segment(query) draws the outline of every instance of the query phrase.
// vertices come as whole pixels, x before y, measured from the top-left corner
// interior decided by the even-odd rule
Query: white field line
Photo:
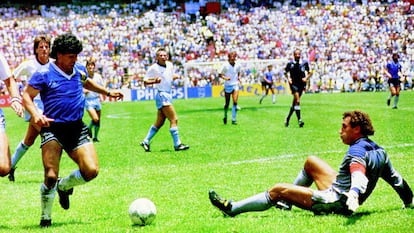
[[[315,152],[309,153],[311,152],[292,154],[287,154],[269,157],[256,159],[248,160],[244,160],[231,162],[228,164],[236,165],[240,164],[253,163],[262,163],[271,162],[275,160],[277,160],[296,157],[304,155],[318,155],[332,153],[344,153],[347,151],[333,151]],[[383,146],[384,149],[396,148],[407,147],[413,147],[414,143],[402,143],[404,144],[400,144],[391,146]]]

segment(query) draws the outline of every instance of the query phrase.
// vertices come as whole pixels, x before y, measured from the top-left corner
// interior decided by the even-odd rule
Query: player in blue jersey
[[[274,77],[275,73],[273,70],[273,64],[272,66],[271,64],[267,66],[267,71],[266,69],[263,73],[263,79],[261,83],[262,89],[262,96],[260,99],[259,103],[261,104],[264,98],[268,95],[269,91],[269,89],[272,93],[272,103],[274,104],[276,100],[274,87],[273,85],[274,81]]]
[[[316,214],[333,214],[351,215],[370,196],[380,177],[384,180],[396,191],[403,202],[405,208],[413,208],[413,194],[411,188],[399,173],[394,169],[389,157],[384,149],[368,138],[374,131],[370,118],[366,113],[359,111],[344,112],[343,117],[340,136],[344,144],[350,145],[337,172],[324,161],[315,156],[309,156],[293,184],[281,183],[275,185],[267,191],[255,195],[240,201],[230,201],[222,198],[213,190],[209,190],[209,197],[212,204],[221,210],[224,214],[232,217],[245,212],[266,210],[274,206],[278,207],[278,203],[284,203],[288,210],[293,205],[303,209],[312,211]],[[315,183],[317,190],[310,189],[311,183]]]
[[[401,76],[402,66],[399,62],[399,56],[397,53],[393,53],[392,58],[392,60],[387,63],[385,69],[385,73],[388,79],[388,82],[390,93],[389,97],[387,99],[387,105],[390,106],[392,96],[393,97],[395,97],[392,109],[397,109],[397,104],[398,104],[401,85]]]
[[[85,89],[84,91],[86,100],[85,104],[85,108],[89,115],[91,119],[91,121],[88,127],[89,129],[89,133],[90,137],[92,137],[94,142],[99,142],[98,135],[100,129],[101,107],[101,94]],[[95,72],[96,62],[96,58],[91,57],[86,60],[86,66],[88,73],[88,77],[95,81],[95,82],[101,86],[105,86],[104,81],[99,73]]]
[[[115,91],[110,92],[87,77],[86,67],[77,62],[78,55],[83,49],[82,43],[74,35],[67,33],[58,36],[53,42],[50,57],[56,60],[50,63],[47,70],[39,70],[33,74],[23,94],[23,102],[26,109],[31,115],[34,123],[40,128],[42,157],[44,169],[44,181],[40,186],[41,200],[41,216],[40,227],[50,227],[52,223],[51,217],[53,201],[57,190],[59,197],[61,208],[68,209],[70,205],[69,198],[73,191],[73,186],[82,185],[98,176],[98,160],[95,148],[88,135],[88,128],[82,121],[85,103],[83,88],[117,98],[122,98],[122,93]],[[72,160],[78,165],[78,169],[65,177],[59,179],[59,165],[63,150],[67,153]],[[44,105],[44,114],[38,112],[33,100],[39,93]]]
[[[293,54],[294,60],[289,62],[288,63],[285,68],[285,75],[287,78],[293,97],[292,105],[291,105],[288,116],[286,118],[285,122],[285,126],[288,127],[291,115],[295,112],[298,120],[299,127],[303,127],[304,123],[301,117],[300,99],[303,92],[306,86],[307,81],[311,77],[312,73],[310,70],[309,63],[305,60],[301,60],[301,50],[296,49]]]
[[[11,98],[11,102],[10,103],[11,107],[18,115],[22,117],[24,113],[23,114],[23,109],[19,95],[16,82],[14,77],[5,58],[4,58],[3,54],[0,54],[0,80],[3,81],[6,86],[9,93],[8,93]],[[6,134],[6,122],[4,112],[0,107],[0,176],[3,177],[10,173],[11,168],[10,155],[9,142],[8,138]]]
[[[150,143],[152,139],[164,124],[166,119],[168,119],[170,123],[170,128],[169,130],[172,137],[175,151],[188,150],[189,146],[181,142],[178,127],[178,117],[172,102],[172,86],[176,80],[180,79],[179,75],[174,73],[174,66],[169,60],[168,52],[163,48],[159,48],[156,53],[156,63],[152,64],[147,71],[144,80],[145,85],[154,85],[154,87],[157,91],[155,96],[155,100],[157,111],[157,117],[155,123],[150,128],[146,136],[140,144],[146,152],[150,152]]]
[[[34,53],[35,57],[31,59],[27,60],[23,62],[13,71],[14,77],[19,78],[26,78],[26,80],[30,80],[31,76],[39,69],[47,69],[49,62],[50,47],[51,43],[51,38],[45,35],[35,36],[34,43]],[[15,181],[15,175],[14,175],[17,164],[20,160],[34,143],[40,132],[40,127],[39,127],[31,121],[31,117],[29,113],[25,110],[25,121],[29,122],[25,137],[17,146],[11,160],[11,169],[9,174],[8,179],[13,182]],[[41,100],[40,95],[39,95],[34,98],[34,102],[40,114],[43,112],[43,104]]]
[[[241,69],[240,65],[236,63],[237,53],[235,52],[230,52],[228,55],[228,62],[226,62],[219,73],[219,77],[225,80],[224,83],[224,93],[225,97],[224,114],[223,123],[227,125],[227,117],[230,101],[230,96],[233,100],[232,113],[232,124],[235,125],[237,124],[238,97],[240,80],[239,77]]]

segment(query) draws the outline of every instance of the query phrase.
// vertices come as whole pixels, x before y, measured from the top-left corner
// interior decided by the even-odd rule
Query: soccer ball
[[[133,225],[136,225],[143,226],[151,224],[154,220],[156,216],[156,207],[154,203],[150,200],[147,198],[138,198],[131,203],[129,207],[129,215],[131,219]]]

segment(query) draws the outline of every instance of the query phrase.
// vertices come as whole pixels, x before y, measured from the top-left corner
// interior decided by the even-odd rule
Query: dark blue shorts
[[[88,135],[88,127],[81,121],[75,121],[77,122],[56,123],[52,122],[50,127],[45,127],[41,129],[41,147],[48,142],[54,140],[58,142],[66,152],[70,152],[74,150],[82,145],[86,143],[90,143],[90,139]]]

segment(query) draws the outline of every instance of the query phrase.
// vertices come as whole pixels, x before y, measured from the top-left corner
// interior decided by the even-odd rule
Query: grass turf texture
[[[347,148],[338,137],[344,111],[360,109],[369,113],[377,133],[371,138],[386,148],[395,166],[414,189],[413,161],[414,139],[412,117],[414,113],[414,91],[401,92],[399,109],[394,110],[385,105],[388,92],[370,93],[304,94],[301,104],[304,128],[298,128],[295,114],[293,115],[289,127],[285,129],[284,122],[292,99],[291,95],[278,95],[276,104],[271,104],[270,94],[260,106],[258,97],[240,97],[239,104],[242,108],[238,113],[238,125],[222,125],[224,98],[175,100],[175,107],[178,113],[181,139],[192,147],[186,151],[175,152],[168,129],[169,122],[158,132],[151,145],[152,152],[147,153],[138,145],[155,119],[154,101],[121,103],[104,103],[99,142],[95,144],[100,158],[100,174],[96,179],[85,185],[75,187],[69,210],[60,209],[57,193],[53,209],[52,229],[39,229],[40,208],[39,191],[43,175],[39,145],[40,137],[17,166],[15,183],[10,183],[7,178],[0,179],[1,205],[0,232],[203,232],[394,232],[413,232],[414,210],[401,210],[402,203],[396,193],[382,179],[373,194],[353,217],[331,216],[315,216],[310,212],[295,207],[290,211],[282,211],[272,208],[268,211],[246,213],[233,218],[226,218],[208,201],[208,190],[213,188],[221,195],[227,198],[238,200],[265,190],[277,182],[292,182],[301,168],[307,155],[318,155],[337,168]],[[148,197],[157,205],[157,216],[153,224],[143,227],[132,227],[127,211],[129,204],[137,197]],[[12,152],[24,135],[27,125],[7,107],[6,112],[8,135]],[[77,167],[64,152],[61,163],[60,175],[65,176]],[[85,123],[90,121],[85,114]]]

